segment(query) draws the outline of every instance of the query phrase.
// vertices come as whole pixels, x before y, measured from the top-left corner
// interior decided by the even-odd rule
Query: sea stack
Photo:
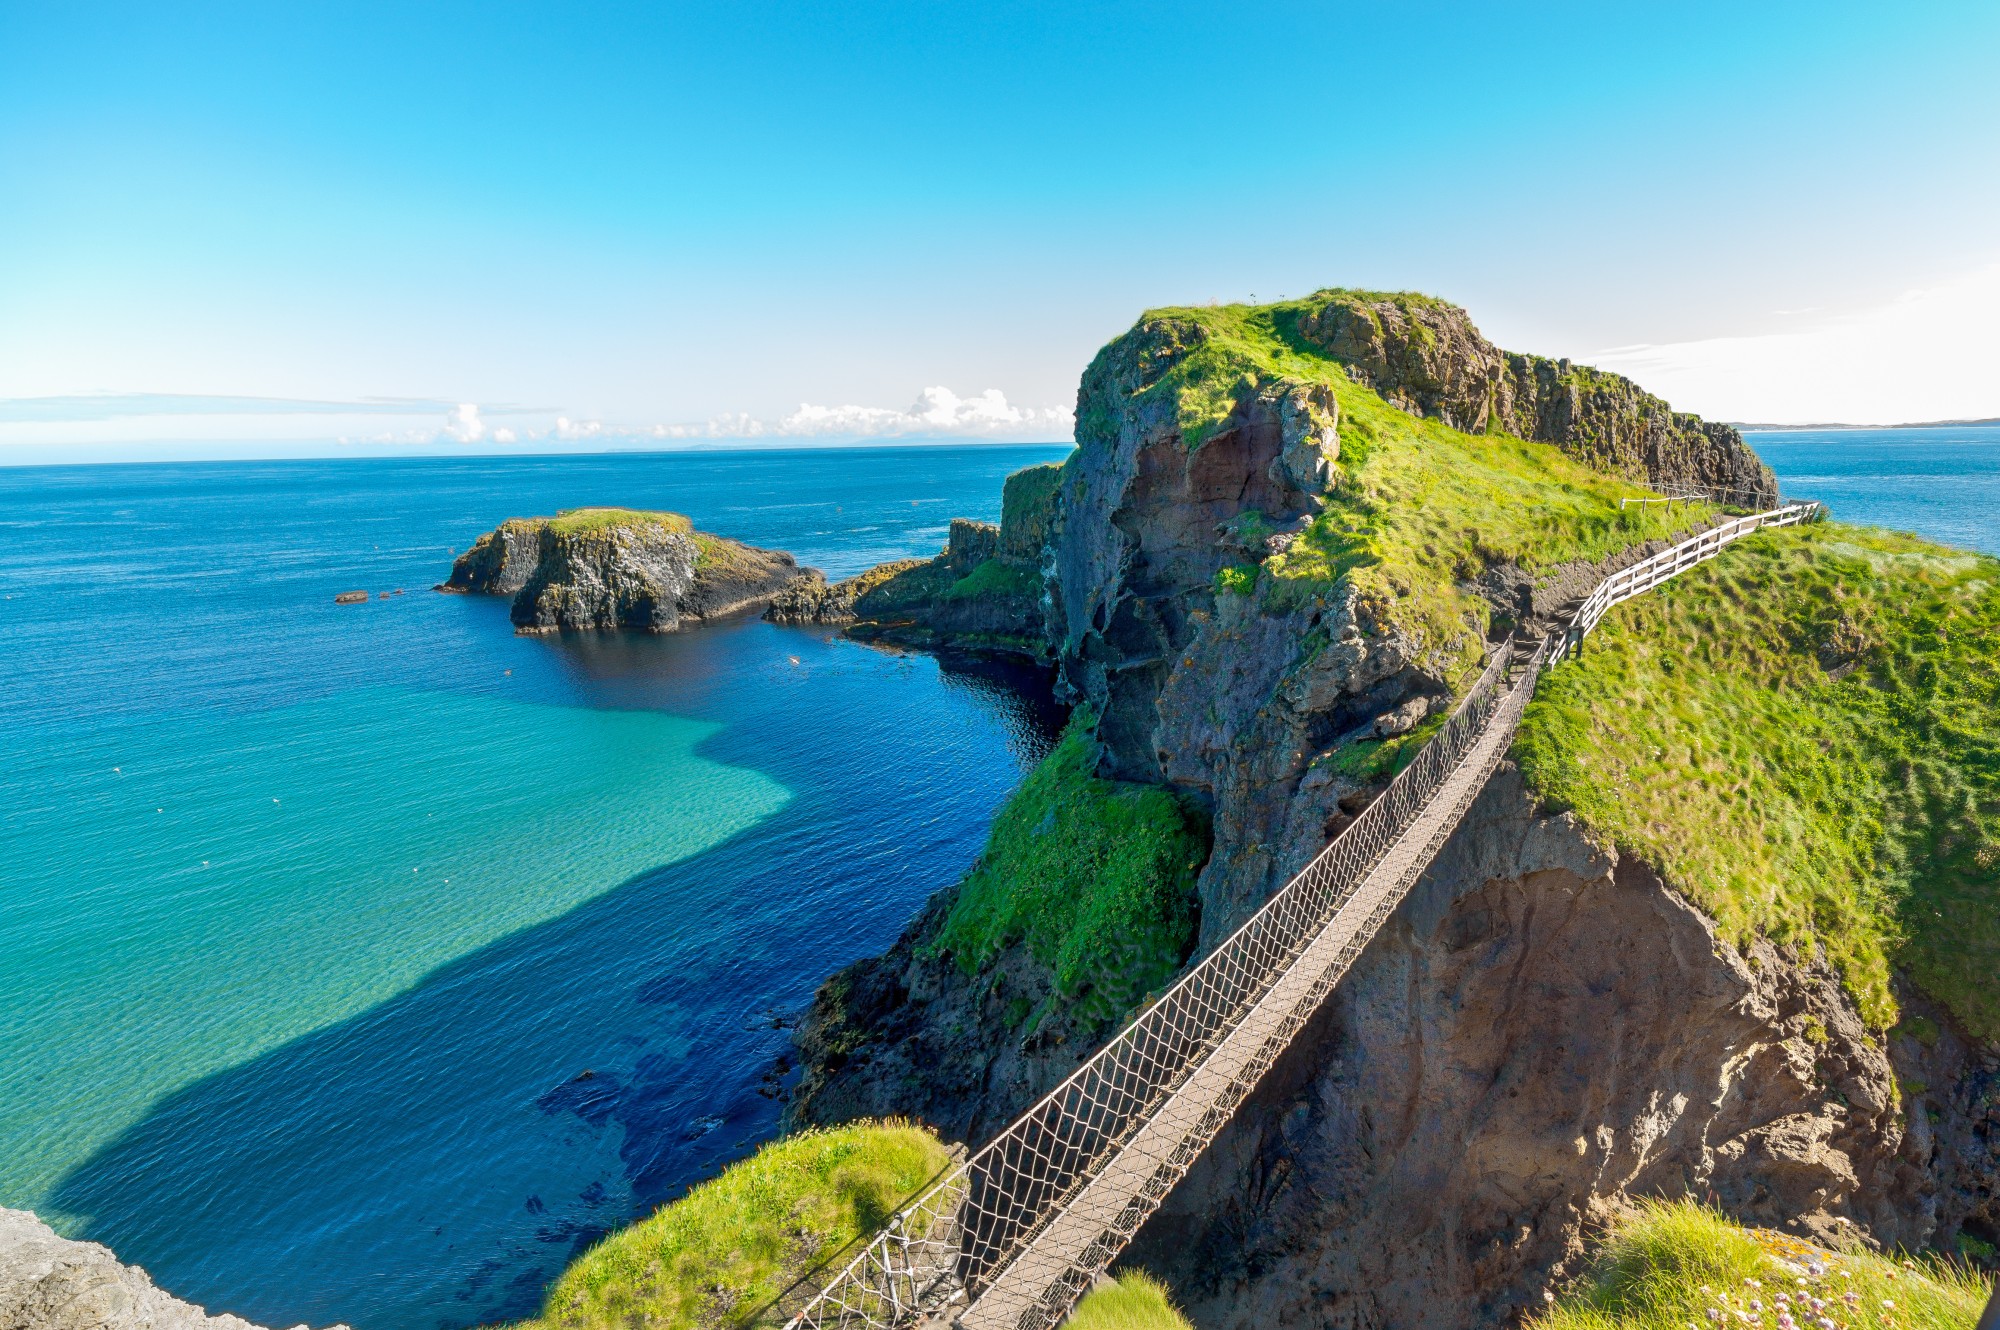
[[[514,518],[482,537],[455,561],[450,577],[436,588],[443,592],[513,596],[510,616],[518,632],[599,631],[672,632],[691,620],[700,621],[764,605],[799,578],[818,574],[800,567],[789,553],[761,549],[695,530],[687,517],[674,513],[595,507],[563,511],[553,518]]]

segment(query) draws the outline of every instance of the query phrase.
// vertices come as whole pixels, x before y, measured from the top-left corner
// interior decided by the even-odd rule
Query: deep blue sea
[[[2000,426],[1950,426],[1895,430],[1759,431],[1745,437],[1777,474],[1786,495],[1822,500],[1840,520],[1913,532],[1944,544],[2000,555]]]
[[[0,1204],[35,1209],[70,1234],[103,1241],[177,1295],[271,1325],[344,1321],[361,1330],[431,1330],[523,1316],[576,1249],[673,1195],[774,1131],[777,1108],[764,1078],[789,1040],[781,1026],[839,964],[886,947],[927,897],[970,866],[998,803],[1048,744],[1057,718],[1035,676],[856,645],[829,632],[736,620],[666,637],[516,638],[501,601],[433,594],[456,552],[502,519],[593,503],[675,509],[708,530],[791,551],[835,577],[940,547],[950,516],[996,518],[1003,476],[1067,449],[984,446],[574,457],[127,465],[0,469]],[[336,607],[340,590],[407,593]]]

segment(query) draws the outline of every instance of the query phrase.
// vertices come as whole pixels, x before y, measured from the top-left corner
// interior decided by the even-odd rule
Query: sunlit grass
[[[1066,1330],[1192,1330],[1190,1323],[1173,1304],[1165,1287],[1142,1270],[1122,1274],[1115,1283],[1095,1289],[1083,1298],[1065,1324]]]
[[[948,1164],[947,1151],[927,1129],[891,1121],[808,1131],[777,1140],[649,1217],[606,1238],[572,1263],[548,1293],[541,1318],[523,1325],[548,1330],[659,1330],[743,1325],[797,1277],[853,1240],[879,1229],[895,1209]]]
[[[1896,1019],[1889,970],[1903,969],[1979,1034],[2000,1038],[2000,756],[2000,561],[1943,549],[1912,537],[1832,524],[1760,534],[1610,614],[1578,660],[1546,675],[1523,723],[1515,751],[1535,789],[1659,868],[1740,944],[1757,932],[1800,950],[1820,948],[1836,963],[1867,1019],[1880,1028]]]
[[[1528,1320],[1531,1330],[1844,1330],[1971,1330],[1988,1299],[1989,1284],[1965,1266],[1934,1259],[1898,1259],[1866,1251],[1858,1241],[1836,1251],[1770,1231],[1742,1228],[1695,1204],[1650,1204],[1610,1235],[1586,1279],[1543,1313]]]

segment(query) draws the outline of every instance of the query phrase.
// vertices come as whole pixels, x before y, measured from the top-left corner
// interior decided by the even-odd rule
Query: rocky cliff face
[[[1882,1243],[1921,1246],[1992,1210],[2000,1127],[1946,1143],[1922,1106],[1900,1102],[1896,1079],[1910,1075],[1906,1048],[1892,1056],[1866,1031],[1832,971],[1760,944],[1745,956],[1717,938],[1712,923],[1643,867],[1596,843],[1567,816],[1545,817],[1512,768],[1503,768],[1413,894],[1131,1249],[1127,1259],[1168,1279],[1201,1327],[1503,1325],[1535,1303],[1549,1279],[1576,1271],[1586,1230],[1627,1196],[1698,1197],[1752,1222],[1826,1238],[1852,1223]],[[1960,1048],[1945,1053],[1947,1095],[1991,1094],[1999,1061]]]
[[[1688,484],[1720,488],[1747,505],[1776,499],[1776,480],[1732,427],[1678,412],[1622,376],[1560,360],[1502,351],[1482,337],[1463,309],[1427,297],[1335,291],[1314,298],[1297,319],[1297,334],[1347,366],[1350,376],[1405,409],[1474,433],[1501,432],[1554,444],[1593,465],[1663,486]]]
[[[688,520],[676,514],[585,508],[547,519],[510,519],[459,557],[441,591],[513,596],[510,617],[520,632],[607,631],[671,632],[688,620],[706,619],[765,604],[799,580],[818,577],[813,570],[799,568],[791,556],[694,531]]]
[[[233,1314],[210,1316],[201,1308],[175,1298],[155,1286],[142,1268],[123,1265],[102,1245],[62,1239],[29,1212],[0,1208],[0,1330],[261,1330]]]
[[[1418,891],[1135,1246],[1131,1260],[1166,1274],[1201,1326],[1499,1324],[1579,1255],[1585,1222],[1628,1194],[1709,1196],[1743,1217],[1823,1231],[1844,1219],[1891,1243],[1991,1233],[2000,1155],[1995,1056],[1940,1022],[1934,1044],[1871,1038],[1831,972],[1764,946],[1743,957],[1640,863],[1621,862],[1565,818],[1545,818],[1511,770],[1495,781]],[[1147,319],[1098,354],[1078,391],[1078,451],[1064,467],[1043,555],[1045,633],[1067,694],[1096,713],[1099,775],[1170,786],[1209,811],[1214,845],[1199,880],[1201,953],[1234,928],[1360,810],[1450,697],[1462,662],[1399,605],[1426,592],[1412,583],[1362,594],[1350,576],[1297,579],[1276,595],[1257,567],[1323,537],[1322,511],[1367,534],[1383,524],[1345,495],[1343,410],[1329,385],[1285,371],[1244,370],[1222,386],[1185,370],[1216,335],[1197,318]],[[1009,1002],[1046,996],[1047,973],[1019,948],[972,978],[933,954],[949,891],[887,953],[831,980],[802,1026],[797,1122],[911,1112],[974,1144],[1016,1115],[1094,1049],[1086,1031],[1008,1024]],[[1494,350],[1455,308],[1423,299],[1326,294],[1278,316],[1279,334],[1340,360],[1349,376],[1414,416],[1550,442],[1601,472],[1772,495],[1774,482],[1733,431],[1679,415],[1618,377]],[[1529,568],[1485,554],[1448,572],[1494,634],[1546,626],[1572,596],[1656,547],[1639,541],[1615,552]],[[1932,1087],[1915,1109],[1897,1079]]]

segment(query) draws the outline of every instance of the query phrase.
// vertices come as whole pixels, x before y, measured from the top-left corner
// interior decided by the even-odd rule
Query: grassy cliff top
[[[1544,1313],[1529,1320],[1530,1330],[1683,1330],[1687,1327],[1733,1326],[1741,1330],[1778,1330],[1781,1314],[1804,1329],[1828,1324],[1846,1330],[1972,1330],[1990,1293],[1986,1281],[1963,1266],[1933,1259],[1897,1260],[1859,1247],[1834,1252],[1779,1233],[1740,1227],[1692,1203],[1652,1204],[1615,1230],[1588,1275]]]
[[[585,507],[563,511],[553,518],[539,520],[551,531],[559,535],[580,535],[622,528],[658,527],[679,534],[691,534],[692,522],[685,516],[671,512],[637,510],[615,507]]]
[[[901,1123],[863,1123],[825,1130],[811,1130],[776,1141],[638,1223],[612,1234],[575,1260],[549,1291],[541,1318],[523,1324],[523,1330],[621,1330],[638,1325],[662,1330],[742,1324],[799,1276],[858,1237],[871,1233],[949,1162],[947,1152],[931,1132]]]
[[[1758,931],[1784,946],[1824,949],[1873,1025],[1895,1021],[1890,968],[1904,971],[1980,1036],[2000,1040],[2000,1033],[2000,748],[2000,562],[1892,533],[1828,523],[1757,535],[1608,615],[1579,660],[1544,676],[1514,750],[1534,788],[1654,865],[1739,941]]]
[[[1181,352],[1139,398],[1172,403],[1188,446],[1198,447],[1224,424],[1242,397],[1261,386],[1288,380],[1326,386],[1339,407],[1339,479],[1325,509],[1291,551],[1267,560],[1256,593],[1283,598],[1324,592],[1345,578],[1378,622],[1405,630],[1415,639],[1426,664],[1445,677],[1465,674],[1479,659],[1488,618],[1485,602],[1459,585],[1490,564],[1509,562],[1534,571],[1577,559],[1597,560],[1647,540],[1676,536],[1712,521],[1714,512],[1701,506],[1619,508],[1619,499],[1651,495],[1645,486],[1589,468],[1550,445],[1501,434],[1471,434],[1407,413],[1351,380],[1342,364],[1299,333],[1299,320],[1324,298],[1255,306],[1174,307],[1148,311],[1139,322],[1180,330]],[[1368,299],[1443,304],[1428,296],[1358,293]],[[1078,439],[1106,425],[1087,411],[1079,422]]]

